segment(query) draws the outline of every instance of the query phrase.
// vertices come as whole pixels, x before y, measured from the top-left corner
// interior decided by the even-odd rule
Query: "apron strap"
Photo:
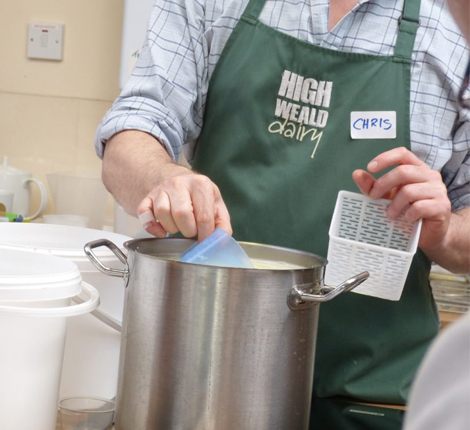
[[[395,49],[395,55],[400,61],[405,60],[411,60],[417,30],[419,26],[420,7],[421,1],[419,0],[404,0],[404,7],[402,15],[399,21],[399,26]],[[250,0],[243,14],[243,16],[250,21],[257,20],[267,0]]]
[[[416,34],[420,23],[419,18],[421,0],[404,0],[404,7],[402,15],[399,21],[399,26],[395,49],[395,57],[397,57],[401,60],[404,59],[411,60]]]
[[[245,17],[257,20],[266,2],[266,0],[250,0],[243,14]]]

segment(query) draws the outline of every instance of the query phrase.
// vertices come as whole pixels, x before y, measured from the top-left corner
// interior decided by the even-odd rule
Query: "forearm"
[[[108,190],[129,214],[136,216],[136,209],[141,200],[153,189],[169,177],[177,173],[181,174],[190,171],[175,163],[168,154],[162,145],[152,136],[146,133],[135,130],[127,130],[113,136],[106,144],[103,158],[102,173],[103,182]]]
[[[470,273],[470,208],[466,208],[451,214],[449,227],[445,239],[441,245],[431,249],[423,250],[428,257],[435,263],[448,270],[455,273]]]

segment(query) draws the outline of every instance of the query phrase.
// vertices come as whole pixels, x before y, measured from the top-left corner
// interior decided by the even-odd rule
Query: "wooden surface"
[[[453,312],[449,312],[441,311],[439,312],[441,323],[441,330],[445,328],[450,324],[454,322],[460,318],[463,314]]]

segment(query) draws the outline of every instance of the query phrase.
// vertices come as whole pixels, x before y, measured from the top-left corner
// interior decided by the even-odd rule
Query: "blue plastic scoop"
[[[239,244],[227,233],[223,230],[218,228],[212,234],[202,241],[193,245],[180,256],[180,261],[190,263],[222,267],[243,268],[254,268],[253,264],[248,256]]]

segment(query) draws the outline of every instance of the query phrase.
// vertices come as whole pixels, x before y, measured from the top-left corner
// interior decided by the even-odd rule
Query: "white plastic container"
[[[88,218],[88,227],[95,229],[101,229],[104,223],[107,201],[109,195],[102,182],[100,174],[91,174],[52,173],[46,175],[55,210],[55,214],[63,215],[80,215]]]
[[[386,210],[391,201],[384,199],[373,200],[365,195],[340,190],[337,200],[329,232],[328,264],[326,268],[325,283],[334,285],[356,273],[370,271],[370,277],[360,286],[356,288],[352,292],[389,300],[399,301],[412,260],[417,248],[421,227],[421,220],[417,222],[409,222],[403,215],[393,221],[386,218]]]
[[[132,216],[125,211],[124,208],[115,201],[114,202],[114,220],[113,231],[117,233],[132,237],[134,238],[139,237],[146,233],[142,225],[137,217]]]
[[[111,232],[59,225],[14,223],[0,223],[0,249],[22,249],[55,256],[69,260],[76,264],[84,281],[92,285],[99,291],[101,303],[99,309],[121,325],[124,302],[124,285],[121,278],[115,278],[101,274],[88,259],[83,250],[84,245],[91,241],[103,238],[111,240],[124,251],[123,243],[132,238]],[[67,334],[60,391],[60,397],[87,396],[111,398],[116,397],[121,333],[106,325],[90,314],[86,314],[70,320],[67,329]],[[97,250],[101,258],[111,267],[122,268],[123,266],[111,251],[105,248]]]
[[[66,225],[79,227],[83,227],[87,228],[89,223],[89,217],[81,215],[54,214],[48,214],[42,216],[42,221],[47,224]]]
[[[61,370],[66,336],[67,318],[92,312],[99,304],[99,295],[96,289],[82,282],[78,269],[74,263],[56,257],[42,255],[21,251],[0,249],[0,426],[1,430],[20,430],[24,429],[45,430],[54,430],[56,425]],[[71,297],[81,292],[87,295],[85,302],[79,305],[70,305]]]
[[[233,237],[218,227],[215,231],[201,242],[197,242],[183,253],[180,257],[180,261],[190,263],[216,266],[221,267],[246,268],[254,268],[253,263],[243,249]]]

